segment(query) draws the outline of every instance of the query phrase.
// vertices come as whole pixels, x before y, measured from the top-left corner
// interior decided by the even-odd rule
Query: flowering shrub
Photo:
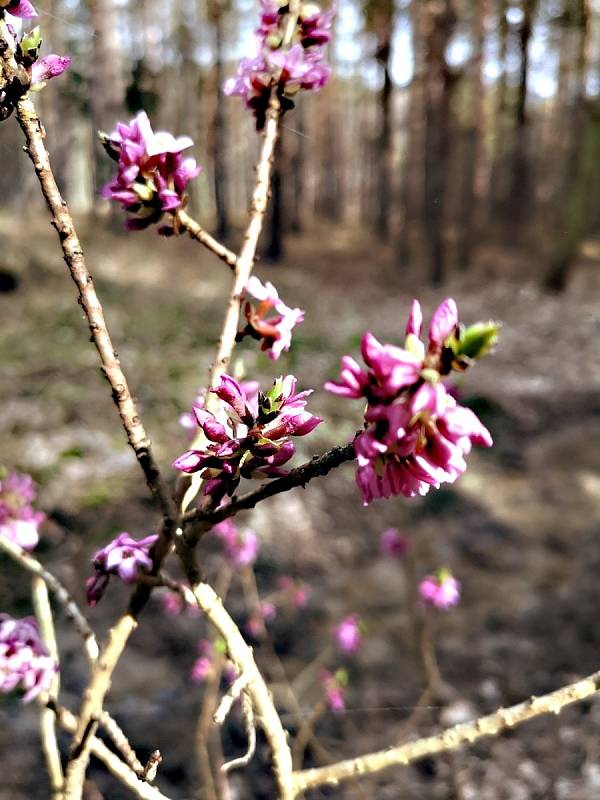
[[[273,645],[271,669],[262,672],[247,639],[259,647],[268,636],[267,623],[292,622],[304,631],[307,616],[321,601],[317,592],[309,609],[310,586],[287,575],[279,577],[271,594],[262,598],[253,568],[261,545],[258,533],[232,519],[274,495],[303,485],[356,458],[356,480],[363,502],[400,495],[413,499],[463,475],[472,445],[491,447],[493,437],[474,412],[459,402],[451,383],[452,373],[462,373],[492,349],[499,327],[491,321],[462,326],[454,299],[445,299],[434,313],[425,336],[420,302],[413,301],[401,345],[381,342],[369,331],[362,336],[362,366],[350,354],[342,357],[340,378],[325,385],[336,396],[362,401],[362,427],[356,437],[292,469],[296,437],[309,435],[323,420],[306,409],[312,389],[296,392],[296,377],[282,374],[263,392],[256,381],[241,381],[229,375],[235,343],[248,338],[273,362],[290,350],[294,328],[304,321],[304,310],[286,305],[273,285],[251,275],[268,198],[271,170],[280,121],[299,89],[317,90],[326,84],[331,71],[324,59],[334,13],[310,4],[263,1],[255,57],[241,61],[237,77],[226,82],[225,93],[241,96],[265,130],[249,218],[239,255],[231,252],[186,215],[188,185],[201,171],[194,159],[183,155],[193,141],[154,130],[143,110],[128,123],[120,122],[103,142],[118,171],[102,192],[126,210],[128,230],[140,230],[158,222],[161,234],[178,233],[181,225],[229,266],[233,275],[218,346],[205,389],[180,421],[193,436],[190,447],[172,463],[179,474],[170,484],[163,477],[111,340],[71,217],[55,183],[43,138],[43,126],[26,91],[65,70],[68,57],[38,57],[42,39],[38,28],[18,39],[4,15],[29,19],[36,14],[28,0],[0,0],[0,119],[16,111],[66,259],[124,427],[162,517],[156,532],[138,541],[124,532],[94,554],[86,595],[90,607],[98,603],[114,575],[133,589],[128,608],[112,627],[101,650],[86,617],[68,591],[27,551],[35,548],[43,515],[33,509],[34,489],[29,476],[8,473],[0,478],[0,548],[55,594],[81,638],[91,673],[74,720],[57,698],[46,696],[58,667],[42,642],[36,621],[0,615],[0,691],[22,690],[26,701],[37,696],[44,709],[44,748],[53,778],[53,796],[81,800],[87,767],[92,751],[139,797],[159,796],[149,764],[139,766],[133,750],[105,707],[112,674],[155,586],[160,586],[162,607],[173,625],[197,624],[200,611],[211,624],[184,668],[193,682],[208,685],[203,699],[211,704],[226,685],[216,709],[203,706],[197,740],[200,763],[208,736],[199,735],[206,720],[221,725],[235,704],[244,719],[248,742],[246,754],[218,767],[223,787],[227,770],[246,765],[253,756],[259,727],[270,749],[278,800],[293,800],[307,791],[441,751],[593,694],[598,690],[598,675],[556,692],[544,705],[538,699],[424,740],[321,768],[302,770],[303,749],[321,713],[344,713],[352,659],[369,646],[369,635],[356,612],[343,617],[315,661],[290,681]],[[434,695],[439,683],[427,609],[446,610],[460,603],[461,583],[445,568],[418,581],[417,598],[405,612],[415,617],[425,692]],[[404,578],[412,592],[420,572],[417,550],[397,528],[389,527],[379,537],[379,551]],[[202,576],[205,565],[196,558],[199,541],[208,531],[219,540],[226,563],[219,566],[219,594]],[[48,733],[48,711],[73,732],[64,772],[55,737]],[[35,607],[51,650],[52,609],[43,593],[34,589]],[[306,682],[306,673],[316,678],[317,702],[308,714],[293,688]],[[229,584],[237,584],[245,603],[234,619],[225,604]],[[279,697],[284,695],[297,721],[294,741],[284,726]],[[177,581],[164,563],[174,554],[186,578]],[[115,753],[95,735],[100,724],[110,731]],[[264,676],[272,672],[281,692],[271,692]],[[248,482],[248,493],[236,495],[242,479]],[[335,669],[333,658],[341,659],[345,666]]]

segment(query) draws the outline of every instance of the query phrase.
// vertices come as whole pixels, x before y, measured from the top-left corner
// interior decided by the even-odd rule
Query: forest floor
[[[536,270],[528,259],[510,252],[483,251],[476,271],[451,278],[442,291],[429,289],[416,269],[400,270],[390,247],[377,249],[357,234],[323,232],[288,241],[288,256],[278,265],[259,263],[258,276],[274,281],[285,300],[308,311],[290,354],[275,365],[246,342],[239,348],[248,374],[268,382],[279,372],[295,372],[301,387],[316,387],[309,407],[327,421],[299,443],[298,461],[348,439],[360,421],[360,404],[340,400],[321,390],[324,380],[336,376],[340,355],[358,352],[361,333],[368,328],[384,341],[401,342],[410,299],[418,294],[429,313],[446,294],[455,297],[465,322],[494,317],[504,324],[496,354],[482,362],[459,383],[462,396],[479,413],[494,435],[495,448],[471,454],[468,472],[455,485],[418,500],[399,499],[362,508],[350,464],[301,490],[271,499],[239,521],[256,528],[263,542],[255,572],[262,597],[276,590],[278,575],[289,574],[312,585],[310,604],[294,618],[282,612],[271,628],[272,643],[291,679],[327,647],[336,621],[357,612],[366,625],[365,646],[348,665],[347,714],[324,713],[317,725],[318,739],[334,759],[388,746],[550,690],[599,668],[600,470],[600,260],[581,260],[564,295],[548,295],[535,284]],[[39,506],[50,515],[38,553],[81,601],[91,553],[121,529],[143,537],[153,530],[157,519],[124,438],[70,281],[48,225],[41,221],[19,238],[17,221],[0,217],[0,268],[17,277],[12,291],[0,294],[0,349],[1,373],[0,460],[9,467],[31,472],[40,483]],[[88,224],[82,238],[113,337],[163,468],[186,447],[186,435],[177,422],[204,382],[219,329],[221,303],[229,281],[228,271],[190,240],[163,240],[151,233],[122,236]],[[596,800],[600,795],[600,702],[589,702],[441,758],[390,771],[370,781],[314,793],[314,797],[391,800]],[[203,691],[188,680],[203,622],[189,617],[170,618],[153,599],[116,674],[108,704],[143,757],[157,747],[164,754],[158,784],[175,799],[194,798],[194,729]],[[417,575],[447,564],[463,584],[461,606],[436,619],[434,639],[446,692],[405,729],[424,686],[414,642],[405,566],[378,555],[378,535],[392,524],[410,537]],[[0,800],[40,800],[48,796],[38,744],[35,709],[5,698],[0,701]],[[63,647],[63,702],[74,709],[85,678],[76,638],[59,615],[59,634]],[[250,770],[231,776],[231,798],[273,798],[262,746]],[[30,612],[26,577],[3,561],[0,610],[23,615]],[[101,636],[126,603],[126,589],[115,582],[89,618]],[[129,796],[95,764],[87,797],[120,800]],[[223,735],[226,752],[243,751],[243,728],[234,715]],[[222,568],[209,536],[200,548],[209,580]],[[241,591],[235,576],[228,600],[232,614],[242,617]],[[306,713],[319,699],[319,681],[300,698]],[[256,658],[269,669],[269,646],[256,643]],[[306,763],[317,763],[319,753],[308,753]]]

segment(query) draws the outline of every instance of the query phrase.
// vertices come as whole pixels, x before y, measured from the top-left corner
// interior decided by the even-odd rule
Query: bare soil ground
[[[325,231],[288,242],[288,257],[280,265],[258,264],[259,276],[275,281],[284,299],[308,310],[289,357],[273,365],[250,344],[239,347],[248,373],[267,382],[281,372],[294,371],[303,387],[317,388],[310,407],[327,421],[300,445],[299,460],[349,438],[360,420],[360,407],[323,392],[323,380],[336,375],[340,355],[357,351],[361,332],[368,327],[383,340],[400,342],[410,299],[417,294],[430,312],[447,293],[456,298],[464,320],[493,317],[505,323],[497,353],[466,376],[459,390],[492,430],[497,445],[489,452],[471,454],[469,472],[454,486],[417,501],[399,499],[362,508],[349,464],[304,490],[271,499],[244,518],[264,540],[256,571],[260,594],[269,595],[282,572],[302,578],[314,586],[309,608],[293,619],[282,617],[272,627],[272,642],[292,678],[327,646],[332,625],[348,612],[359,613],[368,629],[360,657],[350,662],[347,715],[324,714],[316,731],[335,759],[382,747],[550,690],[599,667],[600,473],[600,271],[592,258],[581,262],[565,295],[547,295],[535,286],[536,271],[526,259],[507,252],[483,252],[477,272],[450,280],[442,293],[425,287],[417,269],[400,270],[391,249],[374,249],[365,237]],[[121,529],[146,536],[158,520],[124,438],[71,284],[48,226],[41,220],[23,236],[16,219],[0,218],[0,267],[16,279],[14,290],[1,294],[0,462],[33,473],[40,484],[40,506],[50,515],[39,553],[81,600],[91,552]],[[165,241],[151,233],[125,236],[84,224],[84,245],[116,344],[164,469],[186,444],[178,419],[204,381],[219,329],[220,307],[229,279],[226,268],[190,241]],[[600,704],[587,703],[446,757],[395,770],[362,784],[315,792],[313,797],[421,800],[595,800],[600,797]],[[166,618],[154,600],[117,671],[109,705],[143,756],[158,747],[164,755],[158,783],[174,798],[195,798],[194,729],[203,691],[188,680],[202,621]],[[411,537],[418,574],[448,564],[464,584],[461,607],[437,619],[435,638],[440,668],[448,687],[443,699],[424,709],[410,732],[404,728],[422,691],[402,566],[382,560],[377,550],[378,534],[392,524]],[[0,800],[39,800],[49,796],[38,746],[35,710],[5,697],[0,700]],[[63,648],[63,700],[74,709],[85,678],[76,638],[59,616],[59,632]],[[263,746],[248,772],[231,777],[231,798],[273,798]],[[0,610],[29,614],[27,579],[8,563],[1,563]],[[101,635],[127,602],[125,588],[114,585],[90,618]],[[128,796],[95,764],[87,796],[119,800]],[[223,734],[226,753],[244,750],[243,726],[234,716]],[[219,558],[208,540],[201,546],[209,579],[219,570]],[[242,618],[241,589],[234,579],[229,608]],[[256,645],[257,661],[268,665],[268,647]],[[302,699],[307,713],[318,696],[317,687]],[[317,755],[308,751],[305,763],[318,763]]]

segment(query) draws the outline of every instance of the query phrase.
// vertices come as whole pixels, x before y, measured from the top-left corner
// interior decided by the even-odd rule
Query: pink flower
[[[387,528],[381,535],[379,545],[380,553],[391,558],[400,559],[404,557],[409,547],[409,540],[404,536],[395,528]]]
[[[125,210],[134,215],[127,220],[126,227],[130,230],[141,230],[160,220],[165,213],[173,213],[186,202],[186,188],[188,183],[200,173],[201,169],[192,158],[184,158],[181,152],[194,144],[189,137],[176,137],[166,132],[154,133],[146,113],[141,111],[129,124],[119,122],[116,129],[106,141],[105,148],[110,156],[118,162],[118,172],[114,179],[103,188],[101,196],[118,201]],[[172,232],[172,228],[168,225],[161,227],[161,233]]]
[[[425,605],[439,609],[446,610],[453,606],[457,605],[460,599],[460,583],[447,569],[440,569],[433,575],[429,575],[422,579],[418,587],[419,595]]]
[[[347,654],[352,654],[358,651],[362,641],[362,635],[358,615],[352,614],[341,621],[336,629],[335,636],[337,644],[341,651]]]
[[[224,86],[224,94],[242,96],[246,107],[254,112],[258,131],[263,128],[272,89],[276,90],[283,112],[294,107],[293,97],[299,89],[318,90],[326,84],[332,71],[324,61],[324,45],[330,40],[330,31],[334,11],[323,12],[315,5],[306,5],[298,18],[297,27],[290,46],[283,46],[288,18],[285,8],[272,0],[261,0],[261,14],[260,25],[256,32],[259,51],[256,57],[242,59],[238,67],[237,77],[228,79]]]
[[[232,567],[238,568],[252,564],[256,559],[260,546],[260,541],[256,533],[252,530],[248,528],[240,532],[232,520],[229,518],[211,528],[212,532],[222,541],[224,549],[224,554]]]
[[[50,79],[58,76],[68,69],[71,63],[71,58],[67,56],[61,56],[54,54],[50,54],[35,62],[32,67],[31,76],[31,83],[32,87],[41,84]]]
[[[199,641],[197,647],[199,656],[194,663],[190,674],[191,680],[196,683],[203,682],[212,676],[214,669],[214,660],[215,652],[212,642],[206,639]]]
[[[330,710],[336,713],[343,713],[345,709],[344,689],[347,684],[347,673],[341,669],[334,674],[326,670],[322,670],[321,679],[325,692],[325,698]]]
[[[127,533],[123,532],[119,535],[105,547],[95,553],[92,560],[96,573],[86,582],[87,592],[87,602],[92,608],[100,600],[108,584],[111,575],[116,575],[125,583],[132,584],[137,581],[141,573],[150,573],[153,565],[150,555],[151,546],[158,540],[158,535],[152,535],[140,540],[135,540]]]
[[[48,690],[57,669],[57,665],[49,654],[41,639],[35,618],[31,617],[18,620],[3,613],[0,617],[0,692],[7,693],[18,688],[25,692],[22,700],[27,703],[41,692]]]
[[[39,540],[39,527],[45,519],[45,515],[34,510],[31,504],[36,495],[33,479],[29,475],[17,473],[8,473],[4,478],[0,479],[0,534],[24,549],[29,551],[34,549]]]
[[[2,0],[0,3],[0,9],[3,8],[9,14],[15,17],[25,19],[30,19],[36,17],[37,13],[33,5],[27,0],[7,0]]]
[[[442,379],[454,369],[465,370],[475,358],[488,351],[495,338],[498,326],[494,323],[480,323],[465,329],[459,327],[456,303],[448,298],[436,310],[431,321],[427,348],[420,338],[423,320],[419,301],[413,300],[406,328],[405,348],[380,343],[369,331],[362,338],[362,353],[366,370],[349,356],[343,357],[339,381],[326,382],[325,388],[340,396],[366,399],[365,428],[354,440],[357,462],[356,482],[366,505],[376,498],[387,498],[400,494],[410,497],[427,494],[430,488],[453,482],[467,469],[465,458],[474,444],[490,447],[492,443],[490,434],[473,412],[460,406]]]
[[[307,584],[299,580],[295,580],[289,576],[281,576],[278,583],[280,590],[286,594],[289,601],[293,607],[299,610],[307,606],[311,591],[311,587]]]
[[[295,326],[304,320],[304,313],[300,308],[291,309],[280,300],[278,293],[274,286],[268,282],[264,285],[254,275],[249,279],[246,289],[246,295],[259,301],[258,305],[253,304],[249,299],[245,302],[244,312],[247,323],[245,328],[238,333],[237,340],[242,340],[246,335],[261,341],[261,348],[273,360],[278,359],[283,352],[287,352],[290,348],[292,332]]]

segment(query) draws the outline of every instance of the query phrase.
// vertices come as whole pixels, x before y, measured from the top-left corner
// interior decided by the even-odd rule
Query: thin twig
[[[4,536],[0,535],[0,549],[9,556],[24,569],[42,579],[54,595],[63,608],[67,617],[72,623],[83,640],[84,648],[88,661],[91,665],[98,658],[99,650],[95,635],[83,613],[79,608],[68,591],[54,575],[44,568],[42,564],[33,556]]]
[[[315,456],[308,462],[291,470],[288,475],[266,482],[258,488],[234,499],[217,510],[209,512],[203,512],[199,509],[190,510],[183,517],[186,541],[192,546],[202,534],[219,522],[235,515],[241,511],[253,508],[260,502],[265,499],[299,486],[304,487],[309,481],[318,476],[323,476],[342,464],[355,458],[354,444],[350,443],[346,445],[335,447],[320,456]]]
[[[180,229],[184,230],[189,234],[191,238],[201,243],[223,261],[232,269],[234,269],[237,261],[237,255],[204,230],[200,225],[183,210],[177,210],[176,216]]]
[[[99,739],[91,736],[91,750],[94,756],[103,762],[108,769],[119,781],[133,792],[140,800],[170,800],[159,789],[151,785],[136,775],[134,771]],[[60,724],[66,731],[73,733],[77,726],[77,717],[65,708],[49,704],[56,715]]]
[[[99,355],[103,372],[111,387],[113,397],[129,442],[144,472],[149,488],[159,504],[165,519],[174,520],[175,509],[169,492],[161,477],[151,449],[151,444],[143,425],[109,334],[100,302],[95,290],[92,277],[87,269],[81,245],[76,233],[73,221],[65,201],[62,197],[50,165],[49,155],[44,142],[45,132],[30,97],[26,94],[17,103],[17,118],[26,140],[26,151],[32,162],[51,215],[51,222],[57,232],[65,261],[79,292],[79,302],[87,318],[91,336]],[[11,38],[8,33],[4,19],[0,19],[0,48],[2,61],[13,69],[17,66],[11,48]]]
[[[243,694],[242,699],[242,708],[247,735],[247,748],[245,753],[241,756],[230,760],[222,765],[221,772],[226,773],[234,769],[240,768],[248,765],[252,759],[256,750],[256,742],[257,740],[252,701],[247,695]]]
[[[215,359],[210,369],[208,387],[213,389],[219,382],[220,378],[227,370],[235,344],[243,293],[251,274],[256,256],[256,251],[268,202],[272,166],[278,134],[280,114],[280,102],[273,90],[266,116],[265,130],[259,159],[256,170],[256,180],[252,198],[249,219],[239,256],[236,260],[229,297],[226,307]],[[202,482],[201,473],[197,473],[190,478],[182,476],[179,481],[178,496],[182,497],[182,508],[184,512],[198,493]],[[206,408],[210,411],[215,411],[220,400],[209,391],[206,398]],[[191,446],[196,448],[203,442],[201,430]]]
[[[242,674],[236,678],[226,694],[223,695],[217,709],[213,715],[213,723],[217,725],[223,725],[235,701],[239,699],[248,681],[248,675]]]
[[[600,671],[541,697],[533,697],[515,706],[500,709],[492,714],[467,723],[458,724],[436,735],[419,739],[387,750],[370,753],[353,759],[348,759],[326,767],[304,770],[293,774],[293,792],[295,797],[308,789],[326,785],[336,785],[343,781],[379,772],[389,767],[401,765],[405,766],[424,757],[453,750],[465,743],[472,743],[479,739],[497,735],[503,730],[515,727],[533,718],[549,713],[558,714],[566,706],[593,696],[600,690]]]
[[[49,696],[56,702],[60,688],[59,655],[47,585],[40,576],[34,575],[32,579],[32,596],[35,613],[43,641],[57,668],[49,689]],[[58,742],[56,734],[56,720],[54,712],[43,706],[40,710],[40,731],[43,749],[49,776],[52,796],[53,800],[60,800],[64,784],[64,778]]]
[[[186,576],[191,588],[182,585],[178,588],[190,602],[196,602],[225,641],[228,655],[239,675],[247,675],[245,693],[252,701],[252,708],[257,723],[263,731],[271,748],[273,769],[278,789],[278,800],[293,800],[294,795],[292,788],[292,762],[287,733],[275,708],[271,695],[254,659],[252,650],[246,643],[239,629],[224,607],[220,598],[208,584],[200,582],[193,551],[186,548],[181,540],[178,544],[178,553],[186,571]]]
[[[112,741],[121,754],[122,758],[135,773],[144,777],[147,781],[146,772],[146,768],[139,760],[136,753],[124,732],[115,720],[111,716],[108,712],[102,711],[99,715],[98,720],[100,725]]]

